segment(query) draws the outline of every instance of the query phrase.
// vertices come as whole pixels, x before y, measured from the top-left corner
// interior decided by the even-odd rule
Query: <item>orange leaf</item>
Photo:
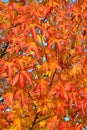
[[[31,42],[31,43],[27,45],[27,48],[26,53],[29,53],[30,50],[33,50],[35,53],[37,57],[38,58],[39,58],[37,46],[36,46],[35,42]]]
[[[15,77],[13,79],[12,86],[14,86],[18,81],[19,77],[19,73],[17,73]]]
[[[2,97],[5,99],[5,103],[9,106],[11,105],[11,107],[14,103],[13,96],[13,92],[8,92]]]
[[[27,79],[30,85],[32,85],[32,81],[30,76],[28,72],[26,71],[22,71],[22,73]]]

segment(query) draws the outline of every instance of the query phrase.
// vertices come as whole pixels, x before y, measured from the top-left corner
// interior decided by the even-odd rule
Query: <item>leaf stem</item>
[[[50,88],[52,86],[53,82],[57,69],[56,68],[54,72],[50,83],[49,86]]]

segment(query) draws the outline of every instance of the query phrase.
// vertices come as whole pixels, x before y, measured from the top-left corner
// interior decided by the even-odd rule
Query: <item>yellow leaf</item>
[[[46,123],[44,122],[46,121],[41,121],[40,123],[40,127],[44,127]]]
[[[51,77],[51,73],[52,75],[51,71],[47,71],[46,74],[48,77]]]
[[[37,65],[37,67],[39,70],[42,66],[41,65]]]
[[[14,120],[13,129],[14,130],[19,130],[21,127],[21,122],[19,118],[17,118]],[[11,130],[12,130],[12,129],[11,128]]]
[[[87,85],[87,79],[85,77],[84,81]]]
[[[69,0],[64,0],[67,2],[69,2]]]
[[[36,36],[38,37],[37,38],[40,43],[43,43],[44,41],[45,36],[40,34]]]
[[[37,35],[37,38],[40,43],[42,43],[42,40],[40,35]]]
[[[12,127],[7,130],[19,130],[15,127],[16,128],[13,127]],[[6,130],[8,129],[3,129]]]
[[[29,53],[29,54],[34,55],[35,53],[35,52],[31,50]]]

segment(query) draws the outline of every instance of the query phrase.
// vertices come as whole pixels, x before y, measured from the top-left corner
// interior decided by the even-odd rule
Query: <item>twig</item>
[[[50,83],[49,86],[50,88],[52,86],[53,82],[57,69],[56,68],[54,72]]]
[[[38,114],[40,113],[37,113],[35,117],[31,127],[30,130],[33,130],[34,125],[36,124],[36,120],[38,119]]]
[[[32,99],[30,100],[34,101],[34,100],[30,93],[28,93],[30,98]],[[35,103],[33,102],[34,104],[34,106],[37,113],[37,107]]]
[[[36,122],[35,125],[38,123],[40,123],[40,122],[49,118],[51,117],[49,116],[46,117]]]

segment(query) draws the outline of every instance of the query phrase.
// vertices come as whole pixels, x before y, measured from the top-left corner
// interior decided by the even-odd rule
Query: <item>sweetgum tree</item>
[[[0,0],[0,130],[81,130],[86,127],[87,123],[87,0],[79,0],[72,4],[67,0],[50,0],[39,2],[27,1],[15,1],[13,0],[4,5]]]

